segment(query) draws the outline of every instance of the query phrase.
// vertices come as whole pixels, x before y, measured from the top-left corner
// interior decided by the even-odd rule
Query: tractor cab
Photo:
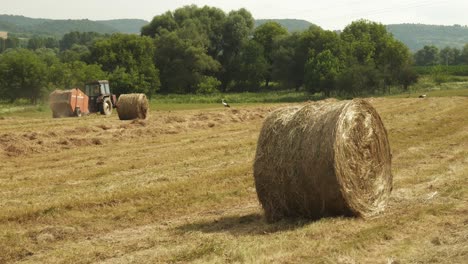
[[[100,80],[102,81],[94,81],[90,82],[85,85],[85,93],[89,96],[93,96],[108,95],[110,94],[110,90],[108,81],[104,80]]]
[[[111,93],[109,83],[107,80],[97,80],[86,83],[85,88],[85,92],[87,96],[88,94],[89,100],[89,112],[99,112],[105,115],[110,115],[112,112],[112,108],[115,108],[116,102],[116,96]]]

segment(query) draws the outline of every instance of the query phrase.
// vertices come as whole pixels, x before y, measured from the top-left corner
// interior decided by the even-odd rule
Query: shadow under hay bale
[[[380,117],[376,111],[367,101],[357,100],[336,102],[332,101],[308,104],[304,106],[282,108],[271,113],[264,122],[258,142],[254,166],[255,183],[258,197],[268,221],[275,221],[285,218],[303,217],[313,219],[336,215],[369,217],[382,211],[392,189],[391,158],[390,148],[386,131]]]
[[[148,100],[145,94],[122,94],[119,98],[117,104],[117,110],[120,121],[121,120],[146,119],[148,114],[149,106]]]

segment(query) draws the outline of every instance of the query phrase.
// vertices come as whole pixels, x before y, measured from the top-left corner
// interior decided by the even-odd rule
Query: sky
[[[414,23],[444,25],[468,25],[468,0],[364,0],[360,1],[352,0],[258,0],[254,1],[238,0],[170,0],[166,1],[160,0],[72,0],[0,0],[0,14],[19,15],[36,18],[63,19],[80,19],[101,20],[125,18],[136,18],[150,21],[155,16],[187,5],[194,4],[200,7],[206,5],[220,8],[226,12],[243,8],[249,10],[256,19],[288,18],[303,19],[329,30],[342,29],[353,21],[360,19],[366,19],[385,24]]]

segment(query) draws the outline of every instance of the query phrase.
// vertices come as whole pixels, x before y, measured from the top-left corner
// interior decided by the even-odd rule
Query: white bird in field
[[[225,103],[224,99],[222,99],[222,103],[224,106],[225,107],[230,107],[230,106],[226,101]]]
[[[421,94],[423,95],[419,95],[419,98],[426,98],[426,94]]]

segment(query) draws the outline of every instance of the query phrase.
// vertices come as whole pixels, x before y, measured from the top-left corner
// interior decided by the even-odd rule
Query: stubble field
[[[373,219],[328,218],[313,222],[304,220],[286,221],[270,224],[265,222],[255,193],[252,171],[257,139],[264,117],[282,104],[233,106],[230,110],[216,106],[187,110],[168,110],[152,109],[149,119],[144,121],[120,121],[115,113],[109,118],[95,115],[78,118],[53,119],[46,113],[7,115],[0,118],[0,263],[245,263],[464,263],[468,258],[468,97],[453,96],[437,98],[388,98],[368,99],[381,115],[388,132],[393,158],[394,188],[385,213]]]

